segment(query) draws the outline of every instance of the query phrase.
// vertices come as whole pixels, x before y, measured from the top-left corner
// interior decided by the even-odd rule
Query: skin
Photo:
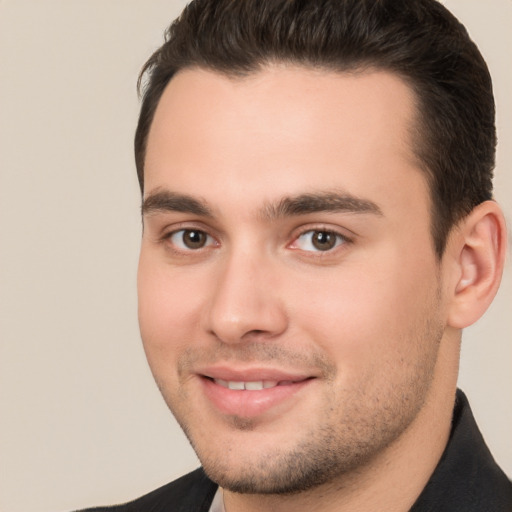
[[[414,94],[398,77],[384,72],[345,74],[275,64],[241,80],[198,69],[181,71],[169,84],[159,104],[149,135],[145,167],[144,228],[138,278],[140,327],[147,358],[161,392],[194,447],[208,475],[223,487],[227,512],[247,510],[408,510],[426,484],[447,443],[456,385],[461,327],[467,324],[467,311],[455,307],[463,291],[479,274],[473,251],[460,263],[466,232],[462,227],[450,238],[445,258],[437,260],[432,243],[429,190],[414,154],[410,132],[415,121]],[[260,410],[253,405],[255,394],[226,411],[205,390],[217,386],[205,377],[213,368],[248,381],[275,372],[308,378],[286,397]],[[319,248],[311,242],[319,232],[336,243]],[[484,213],[496,231],[495,216]]]

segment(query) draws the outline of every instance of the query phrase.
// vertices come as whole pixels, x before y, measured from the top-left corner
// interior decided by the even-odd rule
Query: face
[[[323,484],[371,463],[400,437],[417,420],[436,378],[437,351],[443,335],[440,266],[434,254],[430,230],[430,201],[426,183],[412,152],[409,132],[414,122],[414,99],[411,91],[398,77],[382,72],[347,74],[275,65],[244,79],[233,79],[205,70],[184,70],[171,80],[158,106],[149,136],[145,168],[144,229],[138,278],[140,327],[148,361],[164,398],[193,445],[208,475],[223,486],[239,492],[266,493],[295,492]]]

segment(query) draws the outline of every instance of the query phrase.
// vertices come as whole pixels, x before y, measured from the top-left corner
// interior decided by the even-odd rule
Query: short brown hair
[[[141,191],[144,186],[144,164],[147,139],[154,113],[164,89],[175,73],[185,68],[198,67],[234,76],[248,75],[275,61],[318,67],[342,72],[370,68],[390,71],[402,77],[415,91],[419,111],[414,150],[428,179],[432,200],[432,232],[436,253],[442,256],[450,228],[480,203],[492,198],[492,179],[496,148],[495,110],[491,79],[485,61],[463,26],[448,10],[435,0],[193,0],[167,30],[164,44],[150,58],[141,72],[139,83],[147,77],[135,140],[135,157]]]

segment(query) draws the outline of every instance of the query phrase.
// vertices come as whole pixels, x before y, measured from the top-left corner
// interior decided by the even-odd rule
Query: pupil
[[[316,232],[313,238],[313,244],[317,249],[322,250],[328,250],[334,247],[336,241],[336,237],[331,233],[324,231]]]
[[[188,248],[195,249],[203,247],[206,241],[206,237],[204,233],[200,231],[185,231],[183,238],[184,243]]]

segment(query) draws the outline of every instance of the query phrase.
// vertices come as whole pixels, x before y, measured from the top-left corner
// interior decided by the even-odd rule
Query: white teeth
[[[234,390],[244,390],[244,382],[241,382],[229,381],[228,384],[229,389]]]
[[[251,381],[245,382],[241,381],[227,381],[220,379],[214,379],[215,383],[223,387],[233,390],[244,390],[259,391],[259,390],[272,388],[278,385],[278,381]]]
[[[246,382],[245,385],[245,389],[248,390],[262,390],[263,388],[263,383],[262,381],[258,381],[256,382]]]
[[[219,385],[226,388],[229,388],[228,381],[225,381],[221,379],[214,379],[214,382]]]

